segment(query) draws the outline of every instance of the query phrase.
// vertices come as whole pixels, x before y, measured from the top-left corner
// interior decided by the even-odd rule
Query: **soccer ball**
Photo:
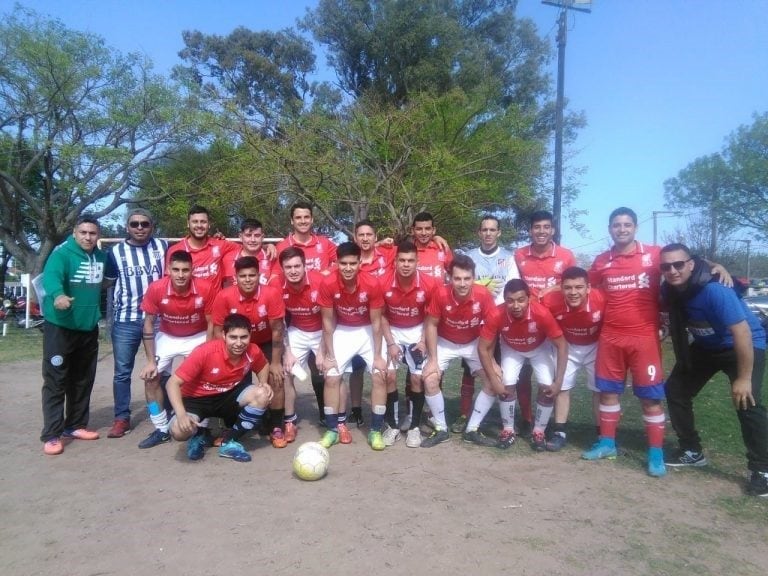
[[[298,478],[307,481],[312,481],[321,479],[326,475],[329,464],[329,451],[317,442],[306,442],[299,446],[294,457],[292,466],[295,474]]]

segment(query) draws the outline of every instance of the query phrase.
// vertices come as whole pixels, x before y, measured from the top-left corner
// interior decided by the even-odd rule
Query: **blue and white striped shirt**
[[[140,246],[131,245],[124,241],[112,247],[109,252],[110,263],[116,273],[116,281],[114,289],[113,304],[114,322],[127,322],[143,319],[143,314],[140,305],[150,283],[163,277],[165,257],[168,248],[168,244],[165,240],[153,238],[147,244]]]

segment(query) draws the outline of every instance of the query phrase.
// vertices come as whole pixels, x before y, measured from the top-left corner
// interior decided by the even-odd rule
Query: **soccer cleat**
[[[401,434],[399,429],[387,426],[382,434],[383,439],[386,446],[391,446],[395,444],[400,438]]]
[[[614,439],[604,438],[601,437],[599,441],[593,445],[590,449],[582,453],[582,459],[588,460],[609,459],[614,459],[618,456]]]
[[[297,425],[293,422],[286,422],[284,425],[285,430],[284,431],[285,440],[289,443],[294,442],[297,436]]]
[[[345,423],[338,423],[338,434],[339,442],[343,444],[351,444],[353,440],[352,437],[351,432]]]
[[[533,431],[531,437],[531,445],[534,450],[538,452],[542,452],[546,450],[546,440],[545,436],[544,431]]]
[[[768,472],[751,471],[752,473],[747,488],[747,493],[750,495],[760,497],[768,497]]]
[[[221,445],[218,452],[220,457],[232,459],[238,462],[251,462],[251,456],[240,443],[234,440],[229,440]]]
[[[186,450],[188,459],[194,461],[201,460],[204,456],[205,444],[206,444],[204,435],[200,434],[196,434],[188,440]]]
[[[552,452],[556,452],[561,450],[565,446],[567,442],[566,437],[560,434],[555,433],[551,439],[546,442],[546,450]]]
[[[43,448],[44,454],[49,455],[58,455],[62,453],[64,449],[63,445],[60,438],[56,437],[49,440],[44,443]]]
[[[95,431],[84,428],[80,428],[76,429],[68,429],[64,430],[63,437],[70,438],[82,440],[97,440],[99,437],[99,433]]]
[[[356,424],[358,428],[362,427],[364,424],[364,420],[362,414],[362,408],[351,408],[351,413],[348,419],[350,423]]]
[[[516,436],[513,430],[509,429],[507,430],[502,430],[499,435],[498,439],[496,443],[496,447],[502,449],[507,449],[511,447],[514,443],[516,439]]]
[[[108,432],[107,437],[110,438],[120,438],[130,432],[130,419],[115,419],[112,426]]]
[[[417,448],[421,446],[422,442],[422,438],[421,433],[417,427],[412,429],[408,430],[405,443],[407,447],[412,448]]]
[[[164,432],[158,429],[154,429],[147,437],[138,444],[138,448],[142,449],[146,449],[154,447],[161,444],[169,442],[171,440],[171,436],[168,432]]]
[[[653,477],[663,477],[667,473],[662,449],[659,447],[650,447],[648,450],[648,465],[647,470],[649,475]]]
[[[410,430],[411,424],[411,417],[410,415],[406,415],[402,420],[400,424],[400,431],[404,433],[406,433]]]
[[[438,444],[445,442],[449,440],[450,436],[449,432],[446,430],[434,430],[428,437],[423,439],[421,443],[421,447],[428,448],[434,447]]]
[[[471,443],[481,446],[492,447],[496,447],[497,441],[484,435],[483,433],[478,430],[474,430],[462,433],[462,439],[464,442]]]
[[[665,459],[665,465],[672,467],[703,467],[709,463],[701,451],[685,450],[679,449],[669,457]]]
[[[327,430],[323,435],[319,441],[322,446],[327,449],[334,445],[339,443],[339,433],[331,430]]]
[[[464,432],[468,422],[468,418],[464,415],[460,415],[453,423],[450,428],[451,432],[459,434]]]
[[[379,451],[384,450],[387,446],[384,440],[382,433],[379,431],[375,431],[371,430],[368,435],[368,443],[374,451]]]
[[[271,443],[274,448],[282,448],[286,447],[288,442],[285,438],[283,431],[280,427],[275,427],[272,431],[270,435],[270,439]]]

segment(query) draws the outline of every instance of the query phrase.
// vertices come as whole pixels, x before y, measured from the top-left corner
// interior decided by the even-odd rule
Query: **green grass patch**
[[[43,334],[41,329],[37,328],[24,329],[19,327],[14,321],[7,323],[6,336],[2,337],[2,323],[0,323],[0,365],[4,366],[12,362],[42,360],[43,341]],[[107,332],[102,328],[100,333],[99,358],[111,352],[111,341]]]

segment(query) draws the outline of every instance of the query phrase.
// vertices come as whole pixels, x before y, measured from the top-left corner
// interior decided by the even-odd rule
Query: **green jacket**
[[[74,236],[70,236],[66,242],[55,249],[48,259],[43,271],[43,287],[45,294],[43,298],[43,313],[45,320],[63,328],[84,331],[91,331],[96,327],[101,316],[100,305],[102,285],[107,255],[96,247],[90,255],[76,243]],[[68,310],[56,310],[53,305],[56,298],[63,294],[74,298]]]

